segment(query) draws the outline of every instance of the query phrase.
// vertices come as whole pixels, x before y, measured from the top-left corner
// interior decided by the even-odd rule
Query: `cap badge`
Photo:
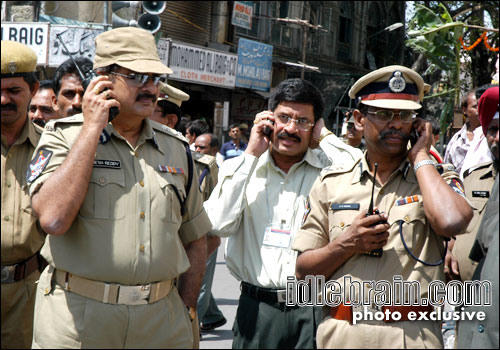
[[[10,62],[8,65],[8,71],[12,74],[14,74],[16,72],[17,68],[17,66],[15,62]]]
[[[402,74],[400,71],[396,71],[393,73],[393,77],[389,80],[389,87],[391,91],[395,93],[399,93],[405,90],[406,84],[405,80],[402,76]]]

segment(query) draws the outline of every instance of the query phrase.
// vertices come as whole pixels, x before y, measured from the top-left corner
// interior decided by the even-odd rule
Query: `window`
[[[338,45],[337,58],[341,61],[348,63],[352,62],[351,61],[351,55],[352,33],[353,15],[354,11],[352,2],[343,1],[340,6],[339,27]]]
[[[280,22],[275,20],[271,20],[271,43],[287,47],[291,47],[292,37],[292,28],[285,22]],[[269,3],[269,14],[271,18],[284,18],[289,17],[289,1],[274,1]]]

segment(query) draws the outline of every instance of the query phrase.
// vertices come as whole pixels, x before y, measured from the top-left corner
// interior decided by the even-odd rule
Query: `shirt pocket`
[[[328,214],[329,216],[329,236],[331,242],[333,240],[348,229],[356,217],[360,212],[356,210],[332,210],[330,209]]]
[[[480,199],[479,198],[475,199],[471,199],[469,198],[470,205],[472,206],[473,212],[473,216],[467,227],[465,233],[470,233],[478,230],[480,223],[488,198]]]
[[[160,196],[153,206],[153,216],[156,215],[162,219],[160,220],[170,223],[180,223],[182,219],[181,212],[181,202],[185,201],[186,194],[184,184],[184,176],[181,174],[173,174],[164,172],[166,173],[156,173],[155,177],[160,188]]]
[[[125,177],[124,172],[120,170],[95,168],[92,172],[86,197],[80,209],[79,213],[83,218],[98,219],[112,219],[116,220],[124,218],[126,210],[125,181]]]
[[[400,227],[401,227],[404,239],[407,245],[410,250],[422,248],[427,237],[428,236],[422,233],[428,232],[427,224],[428,224],[425,214],[423,203],[417,202],[392,207],[389,213],[388,222],[391,226],[389,230],[396,233],[396,235],[391,235],[394,248],[398,250],[405,250],[404,246],[400,238]],[[389,239],[391,242],[391,237]]]

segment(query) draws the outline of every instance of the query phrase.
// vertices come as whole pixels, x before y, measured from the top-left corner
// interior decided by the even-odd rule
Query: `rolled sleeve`
[[[197,240],[206,234],[210,230],[212,226],[209,218],[204,209],[197,216],[187,221],[182,224],[179,230],[179,236],[181,240],[184,245],[196,240]]]

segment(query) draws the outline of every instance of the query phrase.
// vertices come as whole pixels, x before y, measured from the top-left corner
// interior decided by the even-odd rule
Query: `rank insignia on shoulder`
[[[27,170],[27,175],[26,175],[28,183],[32,183],[43,171],[47,165],[50,159],[53,152],[45,149],[40,149],[38,156],[31,161]]]
[[[159,170],[160,172],[164,172],[176,174],[184,174],[184,170],[181,168],[177,168],[169,166],[162,165],[158,165]]]
[[[457,179],[452,179],[449,185],[455,192],[464,197],[465,197],[465,192],[462,183]]]
[[[404,205],[406,204],[419,202],[419,198],[418,195],[412,195],[414,196],[404,197],[406,198],[396,200],[396,201],[395,205],[398,206]]]

